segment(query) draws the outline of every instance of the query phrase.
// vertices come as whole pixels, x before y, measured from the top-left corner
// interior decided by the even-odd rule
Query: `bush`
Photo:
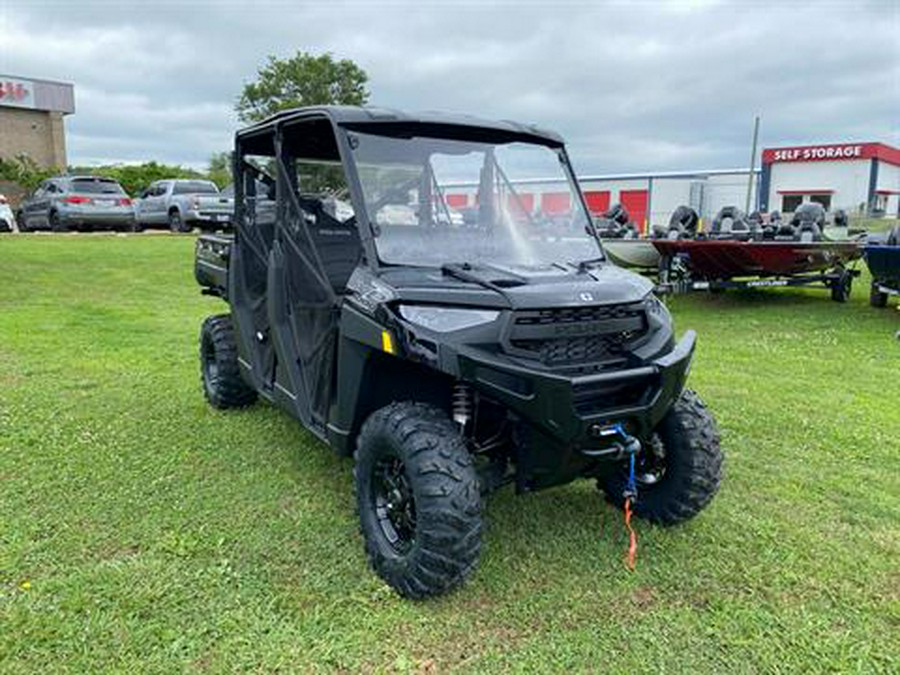
[[[207,178],[206,174],[185,167],[161,164],[153,161],[137,165],[128,165],[83,167],[71,166],[67,172],[74,175],[97,175],[113,179],[120,183],[125,191],[132,196],[136,196],[151,183],[158,180],[183,178],[190,179],[203,179]]]
[[[78,166],[70,166],[65,172],[71,175],[96,175],[113,179],[120,183],[129,195],[136,196],[151,183],[158,180],[178,178],[213,180],[221,188],[231,182],[229,167],[223,168],[211,166],[211,171],[207,173],[180,166],[162,164],[152,161],[136,165],[95,166],[90,167]],[[44,168],[39,166],[30,158],[24,155],[11,158],[0,158],[0,179],[18,184],[27,192],[34,190],[42,180],[65,173],[61,168],[54,167]]]
[[[25,155],[20,155],[11,159],[0,157],[0,180],[7,180],[18,184],[28,191],[34,190],[41,181],[60,173],[59,169],[54,167],[44,168],[37,165],[32,159]]]

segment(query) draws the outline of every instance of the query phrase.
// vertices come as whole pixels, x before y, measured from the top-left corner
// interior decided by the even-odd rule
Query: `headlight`
[[[650,292],[644,301],[644,305],[647,311],[648,318],[652,325],[663,325],[672,326],[672,317],[666,305],[654,294]]]
[[[399,310],[401,316],[409,322],[436,332],[449,332],[469,328],[494,321],[499,315],[499,311],[476,309],[463,309],[423,306],[401,305]]]
[[[669,314],[668,310],[661,300],[652,292],[647,295],[644,301],[645,306],[650,313],[655,314],[662,314],[666,315]]]

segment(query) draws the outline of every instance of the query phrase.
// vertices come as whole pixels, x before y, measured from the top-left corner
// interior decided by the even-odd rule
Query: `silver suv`
[[[16,217],[21,232],[46,228],[57,233],[74,229],[87,232],[96,228],[131,231],[134,226],[134,208],[131,200],[119,183],[112,179],[95,176],[74,176],[53,178],[43,181],[34,192],[21,202]]]

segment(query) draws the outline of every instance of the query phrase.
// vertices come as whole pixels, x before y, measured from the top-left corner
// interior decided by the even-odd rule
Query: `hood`
[[[632,303],[640,301],[653,290],[653,284],[646,278],[608,263],[601,263],[583,270],[567,265],[474,265],[463,268],[457,266],[451,271],[417,268],[404,268],[384,271],[380,276],[382,280],[394,288],[399,299],[408,302],[425,302],[437,304],[470,305],[527,309]]]

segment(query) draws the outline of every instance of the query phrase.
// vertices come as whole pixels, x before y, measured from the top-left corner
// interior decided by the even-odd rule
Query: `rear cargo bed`
[[[195,278],[199,284],[205,288],[204,292],[226,298],[227,294],[228,263],[233,239],[232,235],[204,234],[197,238],[195,253]]]

